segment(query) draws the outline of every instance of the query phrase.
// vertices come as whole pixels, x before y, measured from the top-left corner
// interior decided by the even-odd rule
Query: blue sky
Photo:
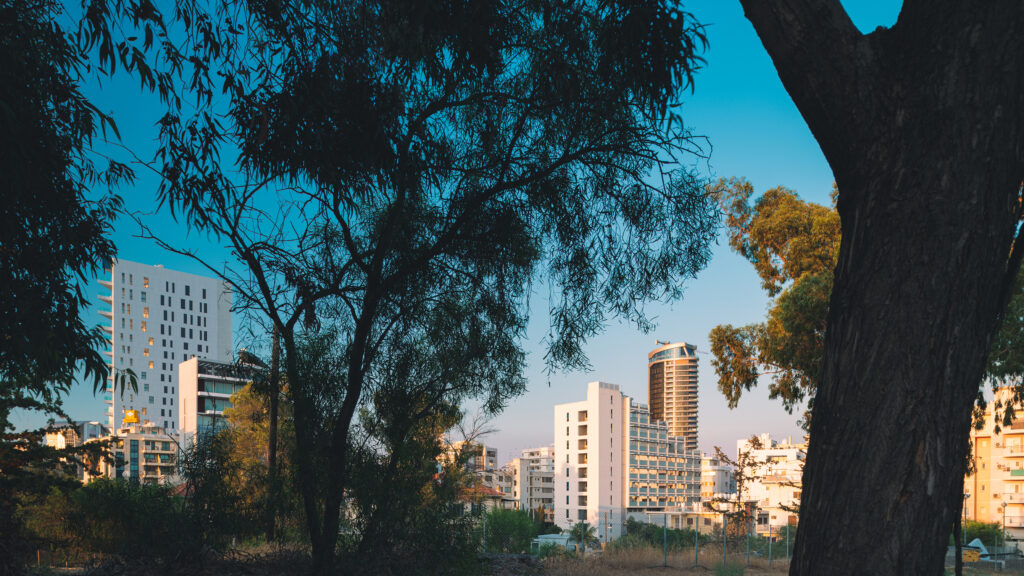
[[[551,443],[553,404],[583,399],[586,381],[601,380],[619,384],[624,392],[646,403],[646,355],[656,339],[692,342],[699,350],[699,447],[710,452],[716,444],[731,452],[737,439],[766,431],[780,437],[801,435],[796,415],[787,414],[779,402],[768,399],[766,385],[746,395],[732,411],[716,388],[716,379],[709,360],[707,335],[716,324],[744,324],[761,321],[769,303],[751,266],[729,250],[722,238],[707,269],[688,284],[683,300],[668,306],[649,306],[659,325],[653,333],[643,334],[630,325],[614,324],[586,347],[593,369],[587,373],[545,374],[541,341],[547,329],[543,303],[535,309],[527,338],[529,390],[490,423],[495,430],[485,441],[498,447],[501,463],[517,455],[520,449]],[[782,86],[768,56],[736,0],[700,0],[686,5],[706,27],[710,45],[705,69],[696,76],[696,92],[683,101],[681,112],[694,133],[708,138],[712,146],[708,177],[743,176],[752,182],[757,193],[780,184],[795,190],[807,200],[828,204],[833,176],[812,135]],[[87,91],[99,108],[114,114],[125,143],[138,150],[141,157],[150,157],[160,106],[153,96],[140,94],[134,81],[118,78]],[[201,237],[190,236],[166,214],[154,214],[157,179],[142,168],[133,187],[121,191],[129,210],[139,211],[150,225],[169,241],[203,247],[205,258],[215,261],[228,259],[228,252]],[[137,237],[137,226],[124,216],[115,225],[114,237],[121,258],[202,274],[206,271],[186,258],[164,252]],[[842,3],[862,32],[894,24],[902,3],[895,1],[848,0]],[[77,385],[65,402],[67,410],[75,419],[102,419],[103,400],[92,395],[91,384]],[[16,426],[38,425],[38,418],[18,414]],[[102,319],[93,307],[86,317],[96,324]],[[88,291],[93,297],[103,292],[95,282]]]

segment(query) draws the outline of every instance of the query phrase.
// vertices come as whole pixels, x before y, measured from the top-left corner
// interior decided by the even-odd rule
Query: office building
[[[667,423],[668,431],[671,436],[684,439],[686,452],[697,451],[698,401],[698,373],[696,347],[685,342],[664,344],[648,354],[648,367],[649,377],[648,384],[650,416],[653,421],[663,421]]]
[[[637,403],[630,398],[630,413],[628,455],[629,459],[628,478],[623,482],[628,488],[627,514],[641,514],[679,512],[700,501],[701,457],[699,452],[687,450],[685,439],[672,436],[666,422],[653,420],[646,405]]]
[[[140,423],[150,423],[168,431],[180,428],[177,381],[177,365],[193,357],[229,362],[232,352],[231,294],[226,284],[220,280],[118,259],[107,270],[111,279],[98,282],[111,293],[98,298],[111,308],[98,311],[110,323],[101,326],[108,336],[111,375],[105,390],[107,425],[112,430],[120,430],[126,411],[138,410]],[[115,378],[131,370],[137,377],[137,390],[125,389],[115,386]]]

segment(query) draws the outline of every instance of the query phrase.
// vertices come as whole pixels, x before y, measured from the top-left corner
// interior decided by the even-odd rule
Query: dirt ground
[[[607,551],[587,554],[585,558],[572,556],[548,558],[539,562],[527,557],[493,557],[488,559],[488,576],[621,576],[630,575],[653,576],[708,575],[781,576],[788,573],[788,562],[776,560],[770,566],[767,559],[751,557],[749,568],[745,555],[730,555],[727,568],[723,570],[721,555],[713,556],[709,554],[701,557],[699,566],[695,566],[693,554],[669,554],[667,567],[662,552],[651,550],[632,550],[628,551]]]

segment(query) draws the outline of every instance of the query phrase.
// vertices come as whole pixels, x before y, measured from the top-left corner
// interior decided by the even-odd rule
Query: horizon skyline
[[[690,342],[698,346],[698,448],[705,452],[734,445],[736,439],[764,432],[780,437],[804,434],[796,425],[798,414],[787,414],[778,401],[768,399],[767,378],[755,389],[744,393],[738,407],[730,411],[717,387],[708,355],[707,333],[717,324],[743,325],[764,320],[768,300],[751,265],[730,250],[722,233],[707,267],[685,286],[684,299],[672,304],[651,303],[646,307],[659,326],[648,335],[621,321],[612,321],[584,347],[592,361],[590,371],[550,374],[544,369],[544,338],[547,326],[546,304],[539,286],[534,289],[531,320],[522,344],[528,355],[527,392],[513,400],[492,423],[499,431],[491,442],[503,454],[513,458],[521,449],[547,445],[551,420],[551,405],[577,399],[586,382],[597,379],[619,384],[627,395],[646,400],[646,355],[656,339]],[[710,160],[696,163],[706,178],[745,177],[754,185],[756,195],[780,184],[797,191],[803,199],[827,205],[834,177],[811,133],[780,82],[771,61],[738,3],[699,3],[686,7],[706,26],[709,42],[705,67],[697,74],[695,92],[681,103],[680,111],[695,133],[708,135]],[[155,150],[152,110],[161,110],[153,95],[139,94],[136,81],[117,76],[102,86],[89,86],[86,91],[101,109],[116,110],[123,142],[145,157]],[[172,215],[152,212],[159,177],[142,170],[132,190],[122,190],[126,211],[145,221],[158,234],[180,246],[195,248],[221,269],[233,261],[228,250],[199,233],[179,227]],[[123,215],[111,233],[121,258],[207,276],[210,272],[188,258],[156,249],[152,241],[142,239],[132,219]],[[900,2],[842,2],[861,31],[892,24],[900,11]],[[93,396],[90,385],[78,382],[65,399],[65,408],[73,418],[102,415],[103,398]],[[95,307],[90,307],[83,318],[92,326],[102,323]],[[235,349],[243,338],[245,320],[239,317],[235,331]],[[12,420],[20,427],[38,420],[19,415]],[[95,281],[85,288],[91,299],[100,293]]]

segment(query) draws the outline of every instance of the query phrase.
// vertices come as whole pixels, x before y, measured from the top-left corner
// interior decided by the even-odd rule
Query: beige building
[[[543,521],[554,522],[554,446],[546,446],[523,450],[520,457],[513,460],[508,466],[508,472],[513,479],[512,494],[517,503],[518,508],[532,513],[538,510],[543,510]]]
[[[179,438],[162,427],[148,424],[123,424],[116,434],[110,438],[110,450],[114,461],[105,464],[107,477],[120,478],[145,484],[176,484],[179,480],[177,473],[177,459],[179,448]]]
[[[703,453],[701,459],[701,474],[700,495],[702,502],[707,502],[724,499],[729,499],[733,497],[736,491],[735,475],[731,466],[717,458]]]
[[[1024,539],[1024,419],[1018,418],[1008,426],[1002,426],[999,434],[995,433],[992,407],[997,402],[988,402],[983,430],[971,430],[971,439],[975,473],[965,478],[964,493],[964,514],[968,519],[1004,525],[1010,538]],[[996,391],[996,401],[1008,401],[1012,390],[1005,388]]]
[[[445,443],[445,450],[439,457],[440,461],[451,463],[460,455],[466,458],[465,463],[466,470],[472,473],[480,482],[482,489],[479,494],[484,494],[493,499],[496,506],[509,509],[516,508],[514,493],[514,478],[509,471],[498,468],[497,463],[497,449],[476,442],[456,441]]]
[[[649,400],[650,418],[654,421],[663,421],[667,423],[669,436],[684,439],[686,452],[697,451],[698,412],[698,366],[695,346],[682,342],[665,344],[648,353],[649,375]]]

